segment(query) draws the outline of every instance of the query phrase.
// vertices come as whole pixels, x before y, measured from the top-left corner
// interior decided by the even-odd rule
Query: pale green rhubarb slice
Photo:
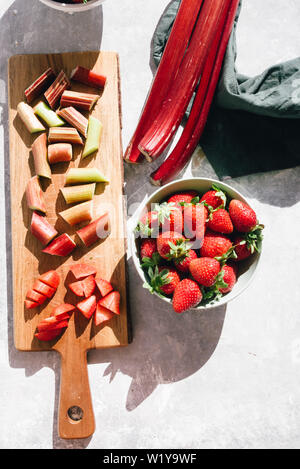
[[[66,174],[66,181],[65,179],[66,184],[74,184],[100,182],[109,182],[107,178],[96,168],[70,168]]]
[[[95,192],[96,184],[97,183],[93,183],[91,184],[87,184],[71,186],[65,187],[60,189],[65,200],[67,204],[86,201],[88,200],[92,200]]]
[[[87,137],[82,155],[82,159],[88,156],[97,151],[98,151],[100,144],[103,127],[102,123],[99,120],[92,116],[91,115],[88,122],[88,126]]]
[[[29,132],[32,134],[34,133],[41,132],[45,131],[46,129],[36,116],[32,107],[26,103],[24,102],[20,102],[17,106],[17,111],[19,116]]]
[[[93,201],[87,201],[73,206],[59,213],[59,214],[68,224],[72,226],[76,224],[80,223],[84,221],[90,221],[92,218]]]
[[[51,169],[47,157],[47,137],[45,132],[35,139],[33,143],[31,148],[33,156],[34,162],[35,171],[36,175],[50,179],[51,179]]]
[[[58,127],[64,125],[65,123],[50,107],[42,101],[40,101],[34,108],[34,113],[40,117],[47,125],[49,127]]]

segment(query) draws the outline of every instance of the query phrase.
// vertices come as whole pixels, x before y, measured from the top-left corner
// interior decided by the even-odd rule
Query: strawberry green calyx
[[[149,290],[152,294],[155,292],[160,296],[164,296],[161,289],[162,287],[171,283],[171,278],[168,277],[169,273],[169,271],[167,268],[160,271],[157,265],[154,269],[150,266],[148,270],[148,275],[150,279],[150,283],[145,282],[143,286]]]
[[[140,221],[139,221],[135,229],[135,232],[139,234],[143,237],[151,237],[151,236],[153,232],[153,228],[150,227],[148,222],[145,224]]]
[[[245,242],[241,241],[239,245],[246,244],[252,255],[255,251],[259,253],[261,252],[261,250],[263,237],[262,230],[264,229],[264,225],[260,224],[257,224],[250,232],[246,233],[245,232],[244,240]]]
[[[153,268],[159,265],[162,260],[162,259],[158,252],[154,252],[151,258],[149,257],[143,257],[142,260],[141,267],[143,268],[147,268],[149,269],[150,267]]]
[[[223,295],[220,290],[221,289],[225,289],[229,286],[228,285],[224,280],[224,273],[223,267],[218,274],[215,283],[210,287],[202,287],[201,289],[203,297],[203,302],[208,303],[216,302],[220,300],[221,299]]]
[[[232,246],[232,247],[228,249],[228,251],[221,256],[218,256],[214,257],[221,265],[222,266],[230,259],[236,259],[237,257],[237,255],[234,249],[235,249],[236,246]]]
[[[154,209],[155,212],[157,212],[159,225],[163,225],[166,220],[170,220],[171,218],[171,212],[177,210],[178,212],[179,208],[173,203],[164,202],[160,204],[155,204]]]
[[[216,185],[214,183],[212,186],[212,189],[216,191],[215,196],[220,198],[223,202],[223,204],[221,204],[219,208],[225,208],[227,200],[226,194]]]
[[[166,257],[167,257],[168,260],[176,260],[181,261],[185,259],[187,257],[190,250],[192,246],[192,243],[187,242],[190,240],[186,239],[177,239],[174,243],[170,241],[168,243],[170,247],[170,250]]]

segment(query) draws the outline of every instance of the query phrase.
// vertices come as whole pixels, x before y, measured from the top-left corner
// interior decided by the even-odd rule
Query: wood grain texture
[[[39,55],[22,55],[11,57],[9,61],[9,116],[10,150],[11,206],[13,268],[14,338],[16,349],[25,351],[57,350],[62,356],[62,369],[59,425],[62,438],[81,438],[90,435],[94,429],[93,414],[91,405],[86,362],[86,351],[90,349],[124,346],[128,344],[128,331],[126,285],[126,257],[125,224],[123,197],[123,170],[121,140],[121,117],[118,55],[112,52],[82,52],[74,53]],[[17,104],[24,99],[24,91],[46,68],[51,67],[57,72],[63,69],[68,76],[78,64],[107,75],[107,84],[101,97],[91,114],[100,119],[103,125],[103,131],[100,149],[96,154],[81,160],[80,155],[83,148],[78,145],[73,146],[74,154],[72,162],[52,165],[52,182],[42,181],[47,210],[47,219],[61,233],[68,232],[78,245],[69,258],[61,258],[42,253],[42,245],[30,233],[31,212],[26,205],[25,190],[28,179],[35,173],[30,148],[36,136],[30,135],[16,113]],[[68,282],[75,279],[69,272],[69,267],[75,262],[85,262],[96,266],[99,275],[108,280],[121,295],[121,315],[115,317],[104,327],[94,327],[93,320],[87,321],[77,310],[70,320],[69,326],[60,338],[49,342],[41,342],[33,336],[39,321],[50,315],[52,308],[64,302],[75,304],[79,301],[67,288]],[[109,209],[111,222],[111,236],[88,249],[83,246],[74,232],[82,226],[70,227],[58,216],[59,212],[67,208],[60,189],[64,184],[66,170],[71,167],[87,167],[98,167],[109,180],[109,184],[97,184],[93,212],[93,219]],[[26,293],[38,276],[51,269],[56,269],[61,277],[61,282],[55,295],[50,301],[37,309],[26,310],[24,303]],[[80,406],[84,410],[83,419],[76,424],[67,417],[67,410],[72,405]],[[76,91],[95,92],[91,88],[72,82],[72,89]]]

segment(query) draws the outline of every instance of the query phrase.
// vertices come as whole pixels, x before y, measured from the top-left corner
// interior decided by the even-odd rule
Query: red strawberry
[[[146,257],[151,259],[154,253],[157,252],[157,247],[156,240],[151,238],[147,238],[142,240],[140,248],[140,258],[142,259]]]
[[[115,314],[104,307],[98,302],[97,305],[94,317],[94,322],[96,326],[98,326],[108,321],[113,317],[115,316]]]
[[[191,239],[195,239],[193,246],[196,249],[201,247],[203,242],[205,230],[205,224],[207,216],[207,209],[201,204],[190,204],[192,205],[185,206],[183,211],[184,223],[184,233],[187,238]]]
[[[32,309],[38,307],[39,305],[38,303],[30,300],[26,300],[24,301],[26,309]]]
[[[229,211],[230,217],[234,226],[237,231],[242,232],[248,232],[252,230],[257,224],[257,219],[256,214],[253,209],[243,202],[235,199],[231,199],[229,206]]]
[[[171,295],[174,291],[175,288],[180,281],[180,278],[175,268],[161,266],[154,269],[148,269],[148,274],[150,278],[150,283],[149,287],[147,286],[151,293],[156,292],[160,294],[162,293],[166,295]]]
[[[44,295],[40,293],[33,290],[29,290],[26,295],[27,298],[32,301],[38,303],[38,305],[42,305],[47,299],[48,298]]]
[[[213,258],[205,257],[192,260],[189,266],[189,269],[192,276],[198,283],[206,287],[211,287],[215,282],[218,274],[220,270],[220,263]]]
[[[95,295],[93,295],[89,297],[82,301],[77,304],[77,307],[82,314],[88,319],[92,316],[96,308],[96,304],[97,304]]]
[[[77,296],[82,297],[80,296],[84,296],[84,292],[83,283],[80,279],[79,281],[73,282],[68,285],[68,286],[73,293]]]
[[[163,232],[170,231],[174,231],[182,233],[183,226],[182,213],[181,209],[177,207],[164,202],[155,206],[156,212],[157,210],[158,216],[159,226]]]
[[[94,275],[97,273],[96,268],[90,265],[86,264],[81,263],[83,264],[74,264],[74,265],[70,267],[70,271],[72,272],[76,279],[80,280],[81,279],[90,275]]]
[[[43,274],[39,277],[39,280],[56,289],[57,289],[59,284],[60,280],[59,274],[54,270],[51,270]]]
[[[158,215],[157,211],[149,211],[143,215],[139,221],[136,228],[136,231],[141,233],[144,236],[148,236],[155,235],[155,232],[159,231],[158,230],[159,224],[158,219]]]
[[[224,192],[217,188],[215,189],[217,190],[212,190],[208,191],[201,197],[200,202],[204,202],[210,206],[214,209],[220,207],[224,208],[226,204],[226,197],[224,193]]]
[[[204,241],[202,246],[200,250],[200,257],[209,257],[213,258],[218,256],[222,256],[224,254],[232,247],[232,243],[229,238],[225,235],[220,234],[209,230],[207,230],[205,234]]]
[[[97,278],[96,276],[95,281],[97,286],[100,292],[102,297],[103,297],[110,293],[113,289],[112,285],[106,280],[101,278]]]
[[[189,265],[192,260],[197,258],[198,257],[196,252],[192,249],[191,248],[184,259],[177,262],[176,260],[174,261],[176,269],[180,271],[181,272],[185,272],[183,273],[189,272]]]
[[[172,195],[166,202],[171,203],[180,208],[183,208],[182,203],[186,203],[187,204],[192,202],[192,200],[198,196],[198,192],[193,190],[189,191],[186,191],[177,193]]]
[[[243,236],[238,236],[236,237],[235,237],[233,242],[234,246],[234,250],[237,256],[238,257],[232,260],[239,261],[243,260],[247,258],[252,254],[250,246],[249,248]]]
[[[223,294],[230,292],[233,288],[236,282],[236,269],[234,266],[227,264],[229,265],[224,265],[222,269],[224,273],[223,275],[223,279],[222,279],[227,285],[227,287],[219,288],[219,291]]]
[[[218,209],[217,211],[211,212],[209,220],[207,223],[207,227],[212,230],[221,233],[225,234],[229,234],[233,232],[233,225],[228,212],[224,209]]]
[[[173,258],[184,259],[186,256],[188,251],[188,247],[184,236],[180,233],[173,231],[165,232],[160,234],[157,238],[157,249],[160,256],[165,259],[175,259]]]
[[[99,300],[99,304],[114,313],[119,315],[120,313],[119,305],[120,303],[120,293],[116,291],[114,291]]]
[[[186,278],[179,282],[174,291],[173,300],[173,308],[176,313],[181,313],[195,307],[201,302],[202,298],[202,293],[198,284],[194,281],[190,279]]]
[[[96,284],[94,276],[90,275],[92,276],[86,277],[86,278],[82,280],[84,294],[86,298],[90,297],[94,291],[96,287]]]

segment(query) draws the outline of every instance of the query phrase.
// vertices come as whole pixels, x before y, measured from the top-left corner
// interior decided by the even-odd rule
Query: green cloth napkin
[[[220,179],[228,177],[237,177],[253,173],[294,167],[300,164],[300,128],[299,124],[300,112],[300,56],[293,60],[272,66],[256,77],[248,77],[238,73],[235,66],[237,50],[236,45],[236,29],[241,6],[240,2],[235,21],[234,27],[229,41],[216,94],[203,135],[199,143]],[[158,65],[168,38],[181,0],[172,0],[162,17],[155,31],[153,41],[153,60]]]

